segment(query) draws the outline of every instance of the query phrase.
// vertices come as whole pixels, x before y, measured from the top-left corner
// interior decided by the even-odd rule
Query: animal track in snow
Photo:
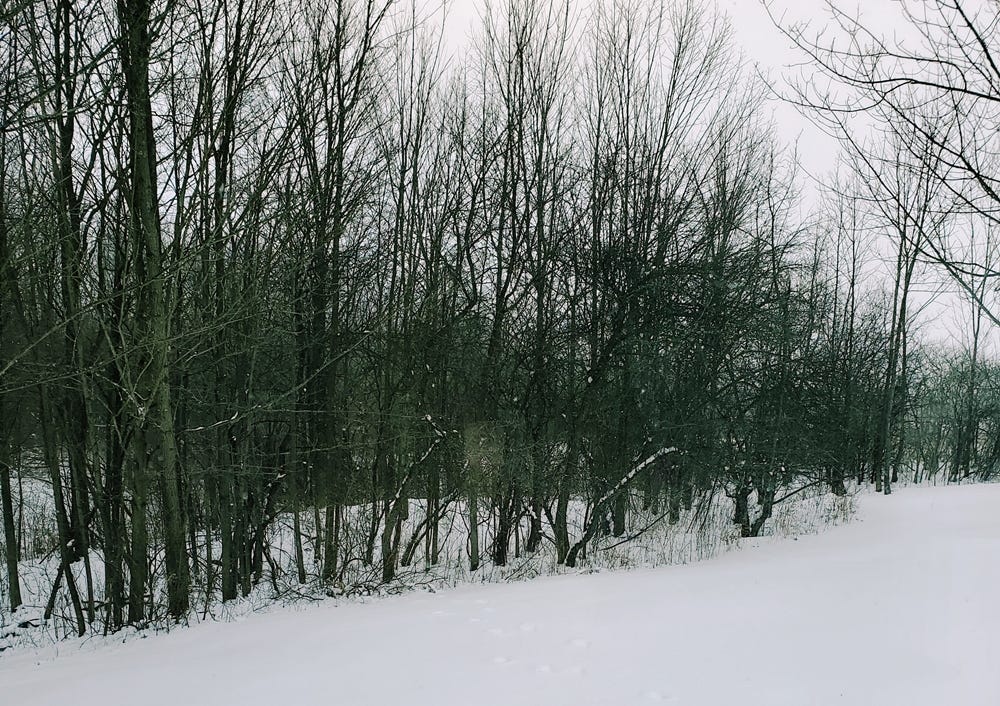
[[[674,702],[676,698],[672,696],[666,695],[656,690],[650,690],[645,692],[644,697],[645,695],[646,700],[656,702]]]

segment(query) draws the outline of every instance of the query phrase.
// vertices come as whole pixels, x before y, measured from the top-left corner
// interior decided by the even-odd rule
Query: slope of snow
[[[506,567],[492,564],[489,553],[496,536],[497,519],[491,509],[479,509],[480,568],[470,572],[468,509],[462,500],[453,500],[441,510],[438,564],[430,564],[425,539],[426,500],[410,499],[409,518],[403,522],[401,547],[416,547],[408,566],[400,566],[395,579],[386,585],[381,579],[381,561],[351,561],[341,565],[339,580],[332,585],[319,579],[321,566],[314,553],[317,535],[311,511],[300,512],[307,581],[300,585],[296,575],[293,515],[283,512],[266,529],[270,556],[261,579],[246,596],[223,603],[218,579],[211,597],[201,588],[193,592],[189,622],[235,621],[250,614],[278,609],[292,602],[324,600],[354,601],[421,588],[437,590],[467,583],[504,583],[562,573],[629,568],[653,568],[708,559],[740,547],[738,528],[733,524],[734,502],[721,491],[697,494],[690,509],[681,509],[674,525],[665,520],[663,506],[645,507],[646,494],[634,490],[629,496],[628,523],[633,537],[597,536],[589,544],[577,570],[558,565],[554,543],[546,540],[535,554],[521,552],[529,532],[530,521],[526,514],[513,532],[513,557]],[[117,643],[137,632],[129,628],[105,639],[97,622],[82,641],[75,636],[76,624],[68,590],[58,591],[51,621],[41,619],[59,568],[51,486],[22,476],[26,522],[22,536],[23,556],[19,568],[23,604],[15,617],[0,600],[0,659],[25,650],[42,655],[75,649],[71,642],[85,642],[88,650],[106,642]],[[776,506],[763,531],[769,536],[789,537],[815,533],[850,520],[856,512],[855,495],[837,497],[819,487],[809,487]],[[384,528],[370,503],[343,508],[341,556],[363,557],[374,519],[378,535]],[[161,564],[152,582],[158,608],[142,635],[171,631],[165,612],[166,590]],[[569,502],[568,525],[571,542],[582,536],[590,504],[577,498]],[[89,552],[96,604],[104,604],[104,567],[99,545]],[[78,588],[86,585],[85,564],[78,562],[72,565]],[[0,570],[0,599],[7,592],[6,573]],[[196,542],[202,549],[199,563],[203,569],[205,535],[200,533]],[[221,556],[221,538],[214,537],[213,556]],[[543,522],[543,530],[551,538],[552,526]]]
[[[1000,703],[1000,599],[1000,485],[905,489],[888,498],[865,497],[858,522],[818,536],[763,542],[715,560],[661,569],[547,578],[520,584],[473,586],[432,594],[411,594],[368,605],[320,605],[254,616],[241,623],[208,624],[122,645],[69,653],[41,663],[23,653],[0,659],[0,700],[3,704],[146,705],[209,704],[476,705],[644,704],[800,706],[827,704],[898,706],[932,705],[995,706]]]

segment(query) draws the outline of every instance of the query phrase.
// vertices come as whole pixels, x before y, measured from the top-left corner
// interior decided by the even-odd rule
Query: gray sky
[[[802,65],[803,58],[774,25],[761,0],[714,0],[715,5],[730,19],[735,48],[743,54],[749,67],[767,77],[770,83],[780,88],[790,79],[809,78],[810,68]],[[795,148],[803,171],[800,187],[805,211],[820,206],[822,189],[812,180],[829,181],[837,168],[838,142],[816,126],[794,106],[775,98],[767,101],[780,140],[790,148]],[[924,339],[947,344],[962,344],[969,319],[969,304],[959,297],[945,275],[936,269],[927,269],[915,287],[910,310],[918,311],[917,323]],[[772,14],[786,26],[806,22],[809,36],[831,31],[830,14],[827,0],[768,0]],[[446,46],[460,53],[467,47],[471,30],[479,25],[480,10],[490,0],[447,0]],[[837,0],[838,7],[859,13],[867,26],[877,28],[896,38],[903,29],[898,3],[890,0]],[[883,286],[888,280],[888,259],[895,247],[890,238],[884,238],[875,243],[869,267],[871,287]],[[574,8],[583,18],[591,0],[574,0]],[[940,293],[943,283],[948,292]]]

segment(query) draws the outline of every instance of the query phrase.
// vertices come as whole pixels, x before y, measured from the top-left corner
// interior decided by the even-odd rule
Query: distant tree
[[[1000,181],[996,179],[1000,113],[1000,47],[995,29],[1000,18],[1000,7],[994,2],[971,2],[967,0],[913,0],[893,5],[900,24],[891,34],[873,25],[838,0],[826,0],[832,21],[826,30],[816,33],[804,24],[789,26],[776,17],[775,23],[819,72],[793,85],[790,97],[829,128],[857,155],[877,156],[879,143],[890,142],[911,162],[923,162],[931,188],[952,200],[962,215],[995,224],[1000,216]],[[929,233],[918,249],[925,256],[942,265],[968,295],[975,296],[968,279],[995,276],[995,263],[967,262],[941,242],[937,233]],[[1000,319],[988,306],[985,313],[996,324]],[[878,137],[865,141],[865,132],[873,129]]]

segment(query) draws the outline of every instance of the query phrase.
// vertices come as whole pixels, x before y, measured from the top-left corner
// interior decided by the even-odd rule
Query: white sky
[[[702,0],[709,5],[713,4],[728,16],[732,26],[735,48],[742,52],[748,65],[770,79],[771,84],[780,87],[791,78],[808,77],[809,68],[802,65],[803,58],[774,25],[762,0]],[[803,172],[803,183],[799,185],[806,210],[818,206],[820,190],[814,180],[828,180],[837,167],[838,143],[816,126],[794,106],[775,98],[767,103],[782,142],[796,149]],[[915,287],[911,309],[919,312],[916,322],[924,339],[960,346],[965,340],[969,317],[969,304],[953,293],[955,288],[940,271],[927,271]],[[814,36],[830,27],[830,12],[827,0],[767,0],[772,13],[786,25],[805,22],[808,26],[807,35]],[[470,34],[478,25],[481,9],[489,4],[490,0],[443,0],[446,4],[446,46],[459,52],[467,47]],[[898,37],[905,25],[900,20],[899,4],[893,0],[836,0],[840,8],[859,13],[867,26],[882,30],[889,36]],[[887,281],[888,271],[885,262],[872,261],[872,272],[881,270]],[[885,256],[893,250],[894,244],[887,239],[877,247]],[[582,15],[590,4],[590,0],[573,0]],[[943,281],[951,293],[938,294]]]

